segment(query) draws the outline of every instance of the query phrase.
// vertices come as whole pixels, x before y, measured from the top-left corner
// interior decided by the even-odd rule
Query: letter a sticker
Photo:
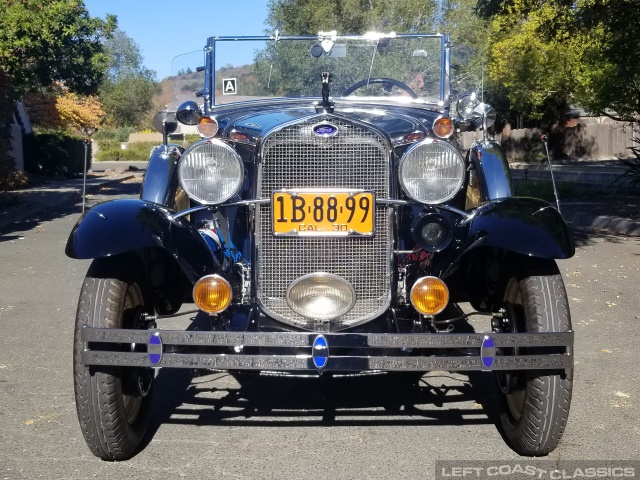
[[[222,80],[223,88],[222,94],[225,95],[232,95],[237,94],[236,83],[236,78],[227,78],[229,79],[224,79]]]

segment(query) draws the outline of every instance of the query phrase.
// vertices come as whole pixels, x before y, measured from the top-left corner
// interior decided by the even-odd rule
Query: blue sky
[[[242,35],[262,35],[267,27],[264,23],[267,15],[267,0],[220,0],[193,2],[158,0],[85,0],[84,2],[91,16],[104,18],[108,14],[117,15],[119,28],[135,41],[140,48],[146,67],[156,71],[159,80],[172,73],[172,60],[175,56],[188,52],[201,49],[209,36]],[[236,59],[225,61],[238,65],[247,64],[252,58],[252,50],[248,49],[245,56],[240,53]],[[179,61],[194,59],[197,55],[182,56],[173,62],[173,70],[180,68]],[[199,65],[190,65],[193,70]]]

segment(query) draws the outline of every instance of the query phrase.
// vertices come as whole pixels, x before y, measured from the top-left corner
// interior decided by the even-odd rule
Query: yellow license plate
[[[375,198],[373,192],[361,191],[317,190],[310,191],[302,190],[281,190],[273,192],[272,199],[272,217],[273,231],[275,235],[289,235],[346,236],[350,235],[369,236],[373,235],[374,227]]]

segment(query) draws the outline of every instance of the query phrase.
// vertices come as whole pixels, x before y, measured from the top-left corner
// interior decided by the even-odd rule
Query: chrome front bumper
[[[86,365],[181,368],[196,368],[222,370],[305,371],[363,372],[368,371],[420,371],[443,370],[448,371],[481,370],[572,370],[574,332],[550,333],[392,334],[338,333],[253,333],[153,330],[134,330],[91,328],[87,326],[81,330],[81,340],[84,344],[81,361]],[[293,350],[290,355],[262,355],[233,353],[233,347],[263,347]],[[192,347],[229,347],[228,353],[187,353]],[[371,356],[367,355],[369,349],[397,349],[397,355]],[[536,354],[516,355],[514,348],[535,348]],[[463,349],[472,354],[463,356],[448,356],[450,349]],[[361,350],[362,355],[343,355],[344,351]],[[333,355],[334,348],[339,350]]]

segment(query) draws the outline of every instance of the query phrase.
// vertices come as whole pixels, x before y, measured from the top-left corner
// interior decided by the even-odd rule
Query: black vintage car
[[[186,101],[173,114],[158,114],[156,122],[166,138],[151,154],[139,199],[115,200],[95,206],[76,223],[65,250],[71,258],[94,259],[82,287],[77,314],[74,347],[74,378],[78,416],[88,447],[102,459],[126,459],[136,452],[145,433],[156,368],[179,368],[308,375],[346,375],[358,372],[494,371],[504,436],[516,452],[525,455],[546,455],[558,445],[567,421],[572,392],[573,336],[566,292],[555,259],[571,258],[575,250],[565,221],[553,206],[538,199],[514,197],[505,153],[487,132],[495,117],[491,108],[471,95],[456,97],[451,93],[449,35],[392,34],[339,35],[329,32],[307,37],[210,37],[205,48],[204,85],[196,94],[204,104]],[[252,75],[225,77],[224,48],[249,42],[254,53]],[[195,309],[207,319],[207,329],[163,330],[165,319]],[[197,126],[201,139],[186,148],[165,141],[179,123]],[[471,127],[483,129],[483,136],[464,152],[456,142],[457,132]],[[484,327],[469,329],[469,317],[484,319]]]

